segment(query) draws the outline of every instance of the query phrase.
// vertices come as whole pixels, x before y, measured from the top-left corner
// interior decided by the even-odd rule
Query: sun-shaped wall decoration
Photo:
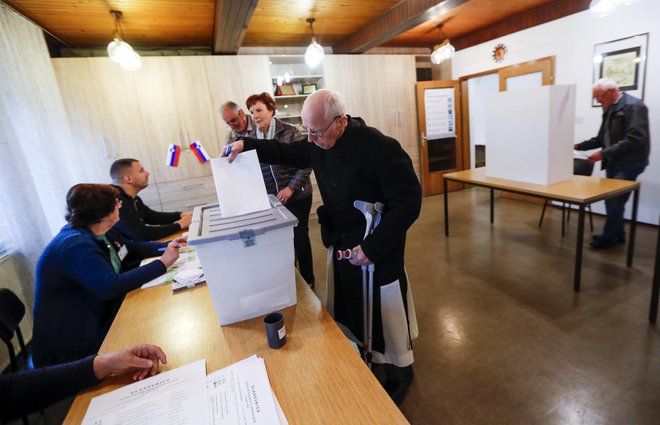
[[[507,48],[504,44],[500,43],[500,44],[496,45],[492,52],[492,57],[493,61],[498,62],[502,62],[504,59],[507,52]]]

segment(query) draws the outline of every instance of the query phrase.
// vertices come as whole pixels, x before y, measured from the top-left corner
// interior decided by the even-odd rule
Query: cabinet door
[[[97,90],[89,60],[84,58],[51,59],[67,115],[73,138],[71,142],[79,154],[78,165],[81,174],[87,182],[104,182],[108,180],[108,171],[112,161],[110,145],[105,135],[101,115],[94,112],[98,106]]]
[[[368,125],[376,128],[385,134],[398,140],[401,145],[411,158],[416,172],[419,177],[419,152],[417,136],[415,93],[415,85],[416,77],[414,56],[408,55],[330,55],[325,57],[325,87],[338,91],[344,95],[348,114],[363,118]]]
[[[217,136],[217,144],[214,148],[217,153],[223,147],[230,129],[222,119],[219,108],[228,101],[234,101],[249,115],[245,102],[250,95],[271,91],[270,77],[268,65],[268,57],[264,55],[246,55],[244,56],[207,56],[203,57],[211,103],[212,116]]]
[[[195,175],[195,169],[201,166],[192,153],[184,149],[188,147],[187,141],[179,117],[179,105],[175,96],[173,76],[167,58],[157,57],[146,57],[140,70],[135,73],[137,98],[139,99],[143,123],[146,134],[145,142],[150,150],[153,160],[153,167],[149,170],[159,183],[185,179]],[[165,164],[168,144],[179,144],[182,149],[178,167],[170,167]],[[197,78],[194,74],[188,78]]]
[[[211,103],[210,90],[206,73],[203,57],[171,57],[167,59],[171,71],[174,91],[182,134],[186,147],[196,141],[200,141],[212,158],[218,156],[218,139],[215,128],[214,119],[214,113]],[[213,174],[209,162],[202,164],[197,162],[196,166],[191,168],[189,177],[196,177],[207,176]],[[190,157],[196,160],[191,152]]]

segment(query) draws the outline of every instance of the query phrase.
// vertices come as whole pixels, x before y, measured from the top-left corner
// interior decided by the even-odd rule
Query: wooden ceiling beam
[[[333,46],[333,52],[338,54],[353,53],[363,53],[371,48],[379,46],[397,36],[431,19],[437,19],[469,0],[404,0],[396,5],[355,33],[343,40],[339,45]]]
[[[237,54],[247,30],[250,21],[258,3],[258,0],[216,0],[215,5],[214,32],[212,49],[215,54]]]
[[[463,36],[451,39],[452,45],[458,50],[466,48],[532,27],[576,13],[589,9],[590,0],[557,0],[508,18]]]

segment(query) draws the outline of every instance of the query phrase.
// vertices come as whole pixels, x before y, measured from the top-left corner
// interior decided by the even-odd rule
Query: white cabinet
[[[384,134],[397,139],[411,158],[416,172],[419,177],[419,151],[415,94],[416,73],[414,55],[328,55],[324,59],[324,78],[326,87],[337,91],[343,94],[349,115],[363,118],[368,126],[377,128]]]
[[[220,117],[219,108],[227,99],[240,103],[250,95],[272,89],[267,56],[233,57],[205,56],[201,57],[144,57],[142,69],[134,72],[125,71],[107,58],[61,58],[52,60],[78,152],[80,165],[89,182],[109,182],[109,166],[116,158],[127,157],[139,159],[151,174],[149,187],[140,193],[147,204],[155,208],[169,210],[187,209],[191,205],[214,201],[215,192],[209,163],[201,164],[189,149],[190,142],[200,141],[211,157],[217,156],[229,129]],[[183,147],[178,167],[167,167],[165,163],[168,144],[177,144]]]
[[[269,56],[272,85],[272,89],[277,107],[277,113],[276,117],[286,122],[296,125],[301,123],[300,113],[302,109],[302,105],[309,94],[316,90],[324,87],[323,65],[321,64],[314,68],[312,68],[305,64],[303,56],[292,55]]]

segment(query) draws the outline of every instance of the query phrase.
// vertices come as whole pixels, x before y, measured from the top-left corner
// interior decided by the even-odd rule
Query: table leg
[[[580,292],[581,269],[583,248],[584,227],[585,215],[585,205],[580,203],[579,208],[579,212],[578,225],[577,236],[576,255],[575,260],[574,283],[574,292]]]
[[[494,221],[494,191],[491,187],[490,192],[490,223],[492,224]]]
[[[627,261],[626,263],[628,267],[632,266],[634,251],[634,247],[636,232],[636,226],[638,206],[639,194],[639,189],[636,189],[633,193],[633,206],[631,218],[629,239],[628,246]]]
[[[445,232],[445,236],[449,236],[448,232],[449,232],[448,206],[448,188],[447,181],[443,176],[443,182],[444,204],[444,210]]]
[[[656,253],[654,273],[652,289],[651,300],[649,315],[649,321],[654,324],[656,323],[658,310],[658,304],[660,292],[660,224],[659,222],[658,239],[656,249]]]

